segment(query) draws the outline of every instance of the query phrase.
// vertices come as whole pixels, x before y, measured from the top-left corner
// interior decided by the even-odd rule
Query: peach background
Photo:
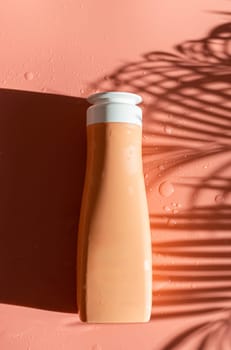
[[[141,349],[146,350],[201,349],[230,349],[231,242],[230,238],[231,214],[230,176],[231,172],[230,111],[230,59],[231,47],[230,1],[226,0],[133,0],[121,1],[26,0],[16,1],[0,2],[0,107],[0,160],[1,164],[0,201],[0,348],[4,350],[78,349],[87,350]],[[85,116],[87,104],[84,98],[95,91],[118,90],[137,92],[143,96],[144,133],[143,138],[143,158],[153,240],[153,316],[150,323],[131,325],[86,325],[80,323],[75,312],[75,272],[76,236],[85,164]],[[160,193],[160,185],[167,180],[174,188],[174,193],[167,197]]]

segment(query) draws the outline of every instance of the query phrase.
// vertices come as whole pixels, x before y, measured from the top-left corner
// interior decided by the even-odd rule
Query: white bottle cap
[[[91,95],[86,100],[94,105],[89,107],[87,111],[87,125],[92,124],[99,123],[116,122],[120,122],[136,124],[140,126],[142,125],[142,111],[140,107],[135,105],[142,102],[142,97],[136,94],[127,92],[117,92],[114,91],[110,92],[102,92]]]

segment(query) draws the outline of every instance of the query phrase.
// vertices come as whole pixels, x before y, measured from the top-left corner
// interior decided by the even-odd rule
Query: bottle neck
[[[142,169],[142,128],[136,124],[126,123],[111,123],[98,123],[87,126],[88,158],[88,165],[91,164],[92,170],[95,174],[97,168],[98,170],[100,167],[102,172],[105,167],[108,169],[112,169],[117,172],[125,170],[124,171],[131,175],[141,171]]]

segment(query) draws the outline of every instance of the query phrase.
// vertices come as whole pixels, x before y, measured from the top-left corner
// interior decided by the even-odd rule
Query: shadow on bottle
[[[164,346],[161,350],[185,349],[192,338],[198,337],[198,350],[209,349],[212,341],[214,348],[219,349],[228,344],[230,338],[231,312],[231,241],[230,237],[231,225],[231,206],[230,202],[231,188],[230,172],[231,168],[231,134],[230,130],[231,116],[231,76],[230,72],[231,54],[230,48],[231,38],[231,23],[227,22],[213,28],[207,36],[198,40],[184,42],[175,47],[175,53],[171,53],[154,51],[143,55],[140,61],[124,65],[109,76],[107,82],[99,81],[91,86],[95,87],[131,91],[142,95],[144,101],[143,110],[143,155],[144,169],[148,175],[146,183],[147,191],[152,190],[158,194],[158,185],[161,179],[166,179],[176,172],[189,166],[191,175],[179,178],[174,177],[174,186],[184,189],[190,206],[187,210],[176,206],[163,212],[150,211],[150,221],[153,232],[153,254],[159,258],[154,260],[153,273],[154,286],[153,297],[153,314],[152,319],[187,318],[191,316],[211,314],[213,319],[196,325],[177,335]],[[198,205],[198,198],[204,195],[215,199],[209,203]],[[197,176],[197,163],[206,168],[206,176]],[[165,231],[173,235],[172,239],[166,239]],[[154,287],[160,284],[160,288]]]
[[[27,306],[44,309],[69,312],[76,312],[76,245],[78,221],[84,177],[86,152],[85,127],[86,110],[88,105],[84,99],[40,93],[0,89],[1,114],[0,119],[0,191],[1,195],[0,206],[0,220],[1,224],[0,239],[0,302],[10,304]]]

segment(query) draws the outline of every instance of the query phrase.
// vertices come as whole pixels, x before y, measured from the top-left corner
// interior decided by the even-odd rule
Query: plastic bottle
[[[78,236],[77,287],[77,299],[81,321],[98,323],[125,322],[146,322],[150,320],[152,299],[152,259],[150,226],[142,163],[142,109],[135,105],[143,101],[140,96],[132,93],[122,92],[105,92],[94,94],[88,97],[88,101],[94,105],[87,109],[87,164],[82,202]]]

